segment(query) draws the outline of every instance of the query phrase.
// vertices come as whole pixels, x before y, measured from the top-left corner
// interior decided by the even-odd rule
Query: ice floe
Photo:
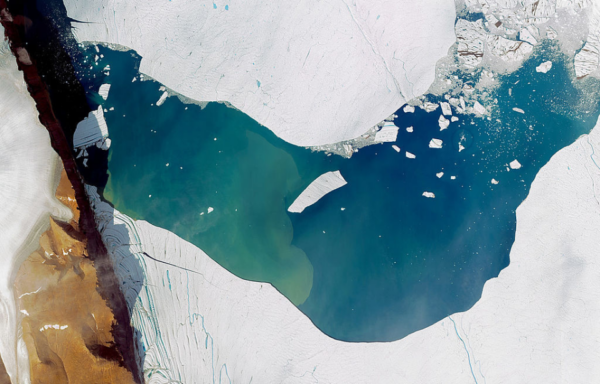
[[[536,68],[536,72],[543,73],[547,73],[552,67],[552,61],[546,61],[537,66]]]
[[[63,3],[70,18],[79,21],[73,31],[77,40],[113,44],[133,49],[142,57],[139,70],[176,92],[196,101],[227,101],[290,143],[303,146],[315,146],[335,143],[360,136],[415,97],[426,92],[434,80],[436,64],[454,43],[455,3],[451,0],[424,2],[405,0],[374,2],[365,0],[326,2],[315,0],[302,0],[292,5],[274,1],[250,0],[227,5],[232,9],[224,12],[224,5],[208,0],[184,0],[171,2],[162,0],[91,0],[87,1],[67,0]]]
[[[442,148],[443,144],[443,141],[440,139],[432,138],[429,144],[429,148],[433,148],[438,149]]]
[[[376,134],[375,138],[375,142],[395,142],[396,140],[399,128],[392,122],[386,121],[381,129]]]
[[[99,95],[105,100],[107,100],[111,86],[111,84],[102,84],[99,89]]]
[[[314,204],[327,194],[347,184],[346,180],[345,180],[338,170],[334,172],[328,172],[320,176],[311,183],[295,200],[288,209],[289,212],[300,213],[307,207]]]
[[[104,116],[103,108],[100,105],[97,110],[90,112],[86,118],[77,125],[73,138],[73,144],[75,148],[84,148],[95,144],[96,142],[105,140],[108,136],[108,128]]]

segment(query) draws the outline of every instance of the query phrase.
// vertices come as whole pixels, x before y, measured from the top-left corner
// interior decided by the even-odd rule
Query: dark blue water
[[[111,93],[103,107],[116,109],[106,114],[112,144],[108,165],[110,176],[104,195],[121,211],[172,231],[199,247],[226,268],[243,278],[271,282],[330,336],[346,340],[394,340],[425,327],[454,312],[466,310],[479,299],[484,283],[508,265],[516,224],[515,210],[524,199],[538,170],[558,151],[592,128],[598,115],[597,96],[598,84],[587,79],[585,94],[571,84],[572,69],[552,46],[546,46],[518,71],[501,79],[501,85],[491,94],[498,102],[490,118],[462,117],[441,133],[437,121],[441,111],[406,114],[399,110],[395,123],[401,128],[396,144],[403,149],[399,154],[386,144],[363,148],[349,160],[288,145],[239,111],[212,102],[205,109],[170,98],[160,107],[152,106],[160,96],[157,82],[130,82],[137,73],[138,56],[101,49],[105,57],[99,66],[110,64]],[[349,184],[331,193],[300,214],[289,214],[286,209],[305,187],[320,174],[338,168]],[[84,81],[94,90],[103,82],[100,74],[95,69],[96,79],[85,73]],[[535,73],[535,67],[549,58],[555,63],[548,74]],[[444,140],[442,150],[427,147],[432,137]],[[508,171],[508,164],[516,158],[524,167]],[[458,152],[458,141],[466,137],[465,150]],[[435,192],[435,200],[422,197],[423,191]],[[417,156],[415,160],[404,157],[406,149]],[[90,91],[91,104],[101,101]],[[406,126],[414,126],[414,133],[405,132]],[[513,107],[522,108],[526,114],[514,112]]]

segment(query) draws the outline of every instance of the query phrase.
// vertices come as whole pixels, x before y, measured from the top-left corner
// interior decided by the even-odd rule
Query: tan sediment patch
[[[64,170],[55,196],[70,209],[75,216],[70,223],[63,223],[50,219],[50,229],[40,237],[40,248],[29,257],[20,267],[15,284],[22,321],[24,339],[29,353],[32,383],[134,383],[133,375],[123,366],[123,360],[115,345],[111,331],[115,320],[113,314],[96,289],[98,282],[93,262],[88,258],[85,235],[78,230],[79,212],[74,192]]]
[[[0,384],[11,384],[11,382],[10,378],[7,373],[3,362],[0,355]]]

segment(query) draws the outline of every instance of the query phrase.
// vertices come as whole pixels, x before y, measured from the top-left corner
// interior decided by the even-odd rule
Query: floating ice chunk
[[[406,150],[405,155],[406,157],[412,159],[416,158],[417,157],[413,154],[407,151]]]
[[[536,45],[538,43],[536,39],[530,31],[529,29],[525,28],[523,28],[519,33],[519,39],[528,43],[532,45]]]
[[[207,212],[208,213],[210,213],[214,211],[214,208],[212,207],[208,207]]]
[[[452,115],[452,111],[449,103],[447,102],[441,102],[440,104],[442,111],[443,115],[447,115],[448,116]]]
[[[420,107],[429,113],[435,111],[438,107],[439,105],[435,103],[428,102],[424,102]]]
[[[295,200],[288,209],[289,212],[300,213],[307,207],[315,203],[327,194],[347,184],[346,180],[342,176],[338,170],[334,172],[328,172],[320,176],[311,183]]]
[[[523,114],[525,114],[524,110],[516,107],[515,108],[514,106],[513,111]]]
[[[108,130],[106,122],[104,118],[102,107],[98,107],[98,109],[89,113],[87,117],[77,125],[73,138],[73,144],[75,148],[92,146],[97,142],[103,140],[108,137]]]
[[[442,178],[444,174],[444,172],[438,172],[437,174],[436,172],[436,177],[438,178]]]
[[[111,142],[110,138],[106,138],[106,139],[99,141],[98,141],[95,143],[96,147],[103,150],[107,150],[110,148]]]
[[[509,165],[511,169],[519,169],[523,166],[519,163],[519,161],[515,159],[516,160],[511,161]]]
[[[600,31],[597,33],[590,33],[586,42],[581,50],[575,55],[574,62],[576,77],[579,78],[583,78],[597,69],[600,63]]]
[[[102,84],[99,89],[99,95],[105,100],[107,99],[111,85],[109,84]]]
[[[376,133],[375,138],[375,142],[395,142],[396,140],[399,128],[392,122],[385,122],[381,130]]]
[[[461,144],[463,143],[459,143],[459,152],[461,152],[465,149],[467,149]]]
[[[450,123],[451,122],[442,115],[441,114],[438,120],[440,131],[447,129]]]
[[[443,141],[440,139],[432,138],[429,144],[429,146],[430,148],[441,149],[443,144]]]
[[[406,131],[410,133],[414,131],[413,127],[411,126],[410,126],[406,128]]]
[[[396,152],[400,152],[401,148],[396,145],[392,145],[392,147]]]
[[[477,101],[476,100],[473,106],[473,111],[477,114],[481,115],[485,115],[487,112],[487,111],[483,105],[482,105]]]
[[[435,194],[431,192],[426,191],[424,192],[423,192],[422,196],[429,198],[435,198]]]
[[[455,116],[452,116],[450,120],[452,121],[450,122],[455,122],[459,120],[459,118]]]
[[[414,113],[415,109],[415,107],[411,105],[405,105],[403,109],[404,112],[407,113]]]
[[[456,22],[455,28],[456,40],[458,42],[458,46],[457,50],[458,56],[462,63],[467,68],[472,69],[478,66],[483,61],[485,39],[487,34],[484,27],[481,19],[473,22],[460,18]]]
[[[499,180],[498,182],[497,180],[493,178],[491,181],[491,183],[495,185],[499,184]]]
[[[488,46],[493,55],[500,57],[503,61],[510,62],[515,62],[522,61],[533,49],[533,45],[527,42],[510,40],[500,36],[493,36],[489,35],[487,40]]]
[[[552,66],[552,62],[551,61],[547,61],[543,63],[536,67],[536,72],[545,73],[546,73],[550,70]]]
[[[451,176],[451,178],[450,176],[451,180],[455,180],[456,178],[456,176]]]
[[[161,106],[165,101],[168,96],[168,92],[166,91],[164,91],[162,95],[160,97],[158,101],[156,102],[156,106]]]

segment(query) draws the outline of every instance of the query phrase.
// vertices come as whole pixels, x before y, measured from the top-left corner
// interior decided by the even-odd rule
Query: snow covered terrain
[[[29,366],[27,350],[22,337],[19,314],[14,295],[14,280],[21,264],[35,250],[39,247],[39,236],[48,228],[50,215],[62,220],[70,220],[71,212],[54,197],[62,166],[58,156],[51,147],[49,134],[39,121],[35,103],[28,93],[22,73],[18,71],[15,57],[11,54],[5,41],[1,40],[0,45],[0,249],[2,250],[0,266],[0,355],[12,382],[20,384],[29,382]],[[4,36],[4,30],[0,25],[0,35]]]
[[[426,92],[433,81],[436,62],[443,57],[454,42],[455,5],[452,0],[416,2],[412,0],[387,0],[381,1],[351,0],[329,1],[305,0],[286,2],[251,0],[181,0],[172,2],[161,0],[91,0],[87,1],[65,0],[69,17],[86,23],[77,23],[73,33],[80,42],[90,41],[115,44],[133,49],[142,56],[140,70],[176,92],[197,101],[227,101],[290,143],[305,146],[329,144],[358,137],[393,113],[407,101]]]

